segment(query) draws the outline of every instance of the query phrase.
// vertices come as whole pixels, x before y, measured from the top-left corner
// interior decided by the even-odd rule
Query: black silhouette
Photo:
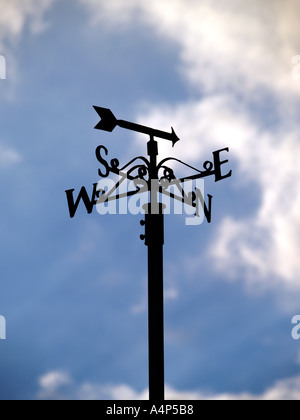
[[[137,132],[146,134],[153,137],[156,137],[172,141],[173,147],[180,140],[177,136],[173,128],[171,133],[169,133],[151,128],[147,127],[134,123],[122,120],[117,120],[112,111],[106,108],[103,108],[95,106],[93,107],[101,118],[101,121],[97,124],[95,128],[101,130],[112,132],[117,125],[122,128]]]
[[[211,223],[211,210],[212,196],[208,195],[209,203],[207,207],[201,192],[197,188],[195,192],[186,194],[182,186],[183,181],[198,179],[214,175],[216,182],[232,176],[232,171],[222,175],[222,167],[229,160],[221,160],[221,152],[229,152],[228,148],[221,149],[213,153],[213,161],[206,161],[203,165],[203,170],[199,170],[175,158],[165,159],[159,163],[157,162],[158,150],[158,144],[154,137],[170,140],[175,145],[179,140],[173,129],[171,134],[125,121],[116,119],[112,112],[107,108],[93,107],[102,119],[95,128],[111,132],[117,126],[149,135],[150,139],[147,145],[147,153],[150,159],[140,156],[135,158],[121,168],[118,159],[111,159],[110,164],[103,155],[108,156],[108,149],[104,146],[97,146],[96,155],[98,161],[102,166],[98,172],[99,176],[106,178],[112,173],[117,175],[121,178],[109,192],[97,191],[97,184],[93,185],[91,200],[84,186],[75,201],[73,195],[74,189],[66,191],[70,217],[74,218],[81,199],[90,214],[96,204],[116,200],[149,191],[153,188],[153,180],[158,182],[158,192],[195,208],[196,216],[199,212],[199,205],[201,205],[208,223]],[[148,300],[149,338],[149,400],[154,401],[164,401],[164,302],[163,269],[164,223],[164,206],[158,200],[157,194],[150,194],[151,200],[144,208],[145,212],[145,220],[141,220],[141,225],[145,227],[145,234],[140,236],[148,248]],[[177,179],[172,168],[165,165],[171,161],[179,163],[196,172],[193,176]],[[136,189],[127,193],[115,194],[119,187],[126,179],[134,181]],[[176,185],[179,191],[178,195],[168,192],[166,186]]]

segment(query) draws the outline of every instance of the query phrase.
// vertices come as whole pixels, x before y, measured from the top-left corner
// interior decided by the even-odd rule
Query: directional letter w
[[[88,214],[92,214],[93,208],[97,203],[97,199],[99,198],[99,193],[97,190],[97,185],[99,184],[95,183],[97,184],[93,184],[93,189],[92,198],[90,199],[85,188],[86,187],[82,187],[75,203],[73,193],[75,190],[73,189],[65,191],[67,196],[68,206],[69,208],[70,218],[73,218],[75,215],[80,202],[82,200],[85,206],[88,213]]]

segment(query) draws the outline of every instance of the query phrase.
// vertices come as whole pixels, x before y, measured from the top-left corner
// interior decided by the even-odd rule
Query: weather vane
[[[112,132],[116,126],[148,135],[150,139],[147,144],[147,152],[149,159],[141,156],[135,158],[121,168],[118,158],[107,162],[108,149],[104,146],[98,146],[96,150],[96,158],[103,167],[97,172],[101,178],[108,178],[110,173],[119,176],[119,180],[109,189],[101,187],[101,182],[94,184],[91,199],[83,186],[75,201],[74,196],[74,189],[66,191],[68,205],[70,217],[73,218],[81,201],[83,201],[88,213],[92,213],[94,206],[102,206],[107,203],[138,195],[146,194],[147,201],[143,206],[143,212],[145,219],[141,221],[141,225],[145,227],[145,234],[140,236],[148,248],[148,324],[149,346],[149,400],[154,401],[163,401],[165,397],[164,372],[164,295],[163,272],[164,220],[166,212],[166,206],[160,197],[167,197],[191,207],[194,213],[195,218],[200,218],[201,209],[208,223],[211,223],[211,210],[212,196],[208,194],[209,204],[205,204],[202,188],[196,188],[188,193],[184,191],[184,186],[187,181],[202,180],[209,176],[214,176],[216,182],[232,176],[232,171],[222,174],[222,168],[229,160],[221,160],[221,153],[229,153],[229,147],[213,152],[213,160],[204,162],[202,170],[197,169],[176,158],[168,158],[158,162],[158,144],[155,138],[165,139],[171,141],[174,147],[179,140],[173,128],[170,133],[122,120],[118,120],[110,109],[93,106],[101,119],[95,128],[101,130]],[[183,178],[176,178],[174,171],[170,166],[170,162],[178,163],[194,171],[194,175]],[[135,189],[119,191],[126,180],[133,183]]]

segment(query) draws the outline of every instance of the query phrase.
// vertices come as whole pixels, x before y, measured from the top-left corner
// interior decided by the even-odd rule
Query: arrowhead
[[[177,142],[180,141],[179,137],[177,136],[172,126],[172,138],[173,148]]]
[[[95,127],[95,129],[103,130],[105,131],[112,132],[116,126],[117,124],[117,120],[114,115],[110,109],[94,106],[95,111],[97,112],[101,119],[101,120]]]

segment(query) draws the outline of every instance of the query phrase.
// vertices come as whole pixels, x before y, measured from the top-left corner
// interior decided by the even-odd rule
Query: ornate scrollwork
[[[160,170],[161,169],[163,169],[163,177],[162,175],[159,179],[160,182],[164,180],[169,180],[167,181],[171,182],[176,179],[173,169],[170,168],[166,166],[161,166]]]
[[[98,170],[98,174],[103,178],[107,178],[111,173],[124,177],[130,180],[139,179],[145,180],[145,176],[146,178],[147,174],[149,178],[149,167],[150,163],[147,159],[141,156],[133,159],[128,163],[124,167],[120,168],[120,164],[118,159],[112,159],[109,164],[107,160],[101,155],[103,150],[105,155],[108,155],[108,151],[106,147],[101,145],[97,147],[96,151],[96,155],[97,159],[105,169],[105,172],[101,169]],[[144,163],[137,165],[130,167],[136,162],[140,160]],[[136,170],[137,174],[133,175]]]
[[[207,160],[203,164],[203,169],[200,170],[176,158],[169,158],[162,160],[157,166],[156,159],[158,152],[156,143],[151,139],[149,143],[148,152],[149,160],[144,157],[140,156],[133,159],[124,166],[120,168],[120,163],[118,159],[107,160],[108,150],[105,146],[99,145],[96,150],[96,156],[101,166],[98,171],[100,178],[107,178],[111,173],[117,175],[120,179],[116,182],[113,180],[104,180],[93,184],[93,190],[91,198],[83,186],[76,200],[73,198],[74,189],[66,191],[69,209],[71,218],[73,218],[80,202],[82,200],[89,214],[92,212],[94,206],[98,203],[104,203],[144,193],[156,192],[180,202],[194,207],[197,215],[201,206],[209,223],[211,219],[211,204],[212,196],[208,195],[209,202],[206,206],[201,190],[192,186],[193,190],[189,193],[185,187],[185,181],[190,181],[214,175],[215,183],[232,175],[232,170],[224,174],[223,167],[229,160],[222,160],[223,156],[223,152],[229,152],[228,147],[214,152],[212,161]],[[183,178],[177,178],[174,169],[170,167],[169,162],[175,162],[195,172],[194,175]],[[128,189],[124,188],[123,182],[130,180],[132,183],[127,184]]]
[[[152,182],[157,178],[159,190],[162,194],[167,195],[175,199],[186,203],[194,207],[198,199],[199,202],[199,193],[185,193],[183,187],[184,181],[190,181],[214,175],[216,182],[227,177],[231,176],[231,171],[224,176],[221,171],[221,166],[228,161],[225,160],[221,161],[220,154],[225,151],[228,152],[228,148],[213,152],[213,161],[206,160],[203,164],[203,170],[200,170],[176,158],[167,158],[162,160],[154,169],[149,160],[144,157],[140,156],[133,159],[124,166],[120,168],[120,164],[118,159],[112,159],[109,163],[105,156],[109,155],[106,146],[98,146],[96,150],[96,156],[102,167],[97,173],[103,178],[107,178],[111,172],[121,178],[111,190],[105,193],[105,191],[99,190],[100,198],[109,200],[118,199],[126,193],[112,197],[112,193],[116,191],[125,180],[134,181],[135,190],[127,192],[127,196],[142,193],[153,188]],[[175,162],[194,171],[196,174],[183,178],[177,178],[173,169],[169,166],[169,162]],[[177,186],[180,195],[177,195],[167,189],[171,186]]]
[[[160,162],[159,166],[158,164],[158,169],[164,169],[164,175],[161,179],[168,179],[170,183],[178,178],[174,175],[174,170],[169,167],[165,166],[165,162],[166,163],[171,161],[179,163],[190,169],[194,170],[197,174],[193,176],[189,177],[185,177],[184,179],[178,179],[181,181],[188,179],[197,179],[208,176],[212,175],[216,172],[213,170],[214,166],[213,162],[209,161],[206,161],[203,165],[204,171],[202,171],[178,159],[174,158],[167,158]]]
[[[149,162],[145,159],[142,157],[138,157],[130,162],[122,168],[120,169],[119,174],[122,175],[131,180],[138,179],[145,180],[145,178],[148,174],[148,180],[149,178]],[[145,162],[145,164],[136,165],[132,167],[126,172],[123,171],[132,165],[136,160],[141,160]],[[137,171],[137,173],[134,177],[134,171]]]

